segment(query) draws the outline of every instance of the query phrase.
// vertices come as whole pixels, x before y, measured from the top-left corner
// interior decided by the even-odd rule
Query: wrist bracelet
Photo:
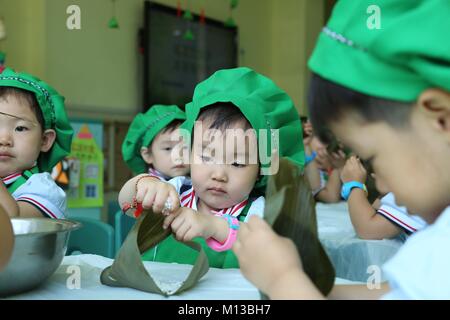
[[[132,200],[131,204],[127,202],[123,204],[122,211],[124,213],[131,209],[136,209],[134,213],[134,217],[137,218],[142,214],[143,208],[141,204],[137,202],[136,197],[135,195]],[[144,178],[150,178],[157,179],[157,178],[151,175],[142,175],[136,180],[135,185],[135,194],[137,193],[137,187],[140,180]]]
[[[311,154],[311,155],[308,156],[307,154],[305,157],[305,166],[309,164],[311,162],[316,158],[317,154],[314,150]]]
[[[206,239],[206,242],[209,247],[214,250],[218,252],[226,251],[227,250],[231,249],[231,248],[235,241],[237,236],[237,232],[239,228],[239,223],[238,219],[230,215],[226,214],[227,215],[220,216],[227,219],[229,230],[228,236],[224,243],[221,243],[214,239],[215,238],[210,238]]]

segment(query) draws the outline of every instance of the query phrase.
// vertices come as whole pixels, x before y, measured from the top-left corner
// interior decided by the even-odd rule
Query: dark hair
[[[239,109],[238,107],[231,103],[224,103],[220,102],[211,105],[201,110],[197,120],[203,121],[208,120],[212,120],[212,124],[210,125],[209,129],[217,129],[222,130],[228,128],[232,125],[244,120],[244,130],[253,128],[248,121]]]
[[[361,116],[364,121],[371,122],[385,122],[394,127],[404,128],[408,126],[413,102],[408,103],[385,99],[367,95],[353,90],[325,79],[313,73],[308,94],[308,99],[309,113],[312,124],[319,137],[323,142],[328,143],[333,139],[331,133],[327,127],[331,121],[339,120],[345,113],[355,112]]]
[[[29,91],[18,88],[12,87],[8,87],[2,86],[0,89],[0,99],[6,100],[10,97],[14,97],[20,101],[20,102],[24,102],[30,107],[32,111],[35,115],[39,124],[40,124],[42,131],[45,126],[44,121],[43,114],[39,105],[36,98],[35,94]]]
[[[183,120],[176,119],[171,122],[165,127],[163,129],[161,132],[161,133],[170,132],[178,128],[183,122]]]

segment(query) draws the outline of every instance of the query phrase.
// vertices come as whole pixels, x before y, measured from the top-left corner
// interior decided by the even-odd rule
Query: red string
[[[177,17],[181,17],[182,16],[182,12],[180,0],[178,0],[177,3]]]
[[[200,16],[200,20],[199,22],[204,25],[206,23],[205,16],[205,11],[203,7],[201,10]]]

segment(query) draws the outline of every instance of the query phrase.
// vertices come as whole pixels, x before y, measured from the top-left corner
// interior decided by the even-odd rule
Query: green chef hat
[[[122,146],[122,154],[124,160],[132,171],[136,173],[144,173],[147,169],[147,165],[142,158],[140,151],[142,147],[148,147],[156,136],[162,130],[174,120],[180,120],[184,121],[186,118],[185,114],[177,105],[154,105],[145,113],[140,113],[135,117],[130,126]]]
[[[243,67],[239,68],[222,70],[216,72],[207,79],[197,85],[195,89],[192,102],[186,105],[186,113],[187,119],[183,128],[191,132],[201,108],[220,102],[225,103],[229,102],[238,107],[256,132],[259,144],[261,147],[261,139],[267,143],[266,157],[270,157],[272,148],[271,141],[272,130],[277,130],[279,135],[278,148],[279,156],[288,158],[294,163],[302,168],[304,164],[304,151],[302,139],[302,129],[298,114],[291,98],[270,79],[248,68]],[[257,189],[264,187],[267,181],[267,176],[263,176],[256,184]],[[271,166],[269,164],[260,163],[262,168]],[[262,133],[259,129],[265,129]],[[267,135],[262,138],[262,134]]]
[[[422,91],[431,87],[440,87],[450,92],[450,1],[446,0],[339,0],[336,5],[327,26],[323,28],[314,51],[309,61],[309,66],[311,70],[324,78],[365,94],[377,97],[407,102],[416,100]]]
[[[43,115],[44,121],[44,130],[49,129],[55,130],[56,134],[56,138],[54,144],[48,152],[43,152],[39,155],[38,164],[40,170],[50,172],[57,163],[70,153],[73,134],[73,130],[67,117],[64,105],[64,97],[58,94],[58,92],[43,81],[26,73],[18,73],[7,67],[0,75],[0,86],[7,87],[14,87],[29,91],[34,93]]]

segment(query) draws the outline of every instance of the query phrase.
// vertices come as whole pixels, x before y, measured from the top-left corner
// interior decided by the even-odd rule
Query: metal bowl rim
[[[68,229],[49,231],[36,232],[30,233],[20,234],[14,235],[16,239],[17,238],[32,235],[51,234],[64,232],[78,230],[81,226],[82,228],[82,223],[74,220],[68,219],[51,219],[52,220],[63,224],[68,227],[66,228]],[[12,218],[12,220],[26,220],[35,219],[33,218],[24,218],[18,217],[20,218]],[[44,219],[49,219],[51,218],[41,218]],[[35,218],[38,219],[42,219],[40,218]]]

